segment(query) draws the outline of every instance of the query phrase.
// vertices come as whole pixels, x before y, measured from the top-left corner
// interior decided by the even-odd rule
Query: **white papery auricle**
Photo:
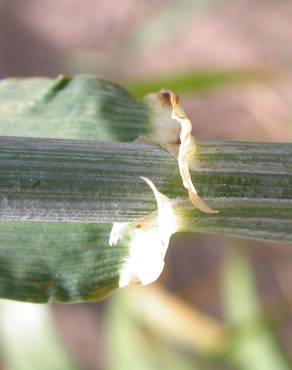
[[[128,241],[129,255],[126,259],[120,272],[119,286],[124,287],[131,284],[140,284],[144,285],[154,282],[160,275],[164,266],[164,259],[169,243],[170,237],[179,229],[179,219],[176,215],[173,209],[171,200],[157,190],[154,184],[147,178],[142,179],[149,185],[153,192],[157,203],[157,211],[147,216],[129,223],[114,223],[110,235],[109,242],[110,246],[117,246],[125,237]]]

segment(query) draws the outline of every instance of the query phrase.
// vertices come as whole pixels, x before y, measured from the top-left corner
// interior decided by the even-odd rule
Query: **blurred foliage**
[[[210,369],[210,364],[206,356],[210,354],[214,347],[221,347],[225,337],[223,326],[214,320],[194,310],[175,296],[171,295],[157,286],[142,288],[130,288],[120,291],[108,301],[106,320],[106,327],[108,370],[127,370],[146,369],[153,370],[158,369],[185,370]],[[198,352],[198,356],[193,355]]]
[[[120,57],[132,58],[138,55],[140,58],[147,54],[152,52],[162,44],[172,39],[173,35],[187,23],[193,21],[209,11],[213,7],[226,0],[181,0],[169,2],[167,6],[163,6],[154,13],[152,13],[143,19],[141,23],[135,27],[117,51]],[[122,61],[118,58],[119,63]]]
[[[67,352],[59,336],[51,315],[50,308],[45,306],[2,300],[0,303],[0,332],[1,354],[5,364],[5,369],[10,370],[77,370],[71,359],[71,355]]]
[[[209,70],[193,71],[177,74],[173,74],[169,76],[163,76],[125,83],[128,90],[136,97],[140,98],[149,93],[154,91],[158,91],[162,88],[166,88],[174,90],[178,94],[195,94],[211,91],[215,89],[222,89],[234,85],[257,83],[265,81],[272,78],[273,74],[272,72],[258,69],[240,69],[238,70],[223,70],[219,71]]]
[[[248,248],[248,244],[234,241],[232,245],[228,246],[226,260],[223,269],[223,301],[226,320],[230,327],[231,333],[231,341],[230,362],[240,370],[290,370],[291,366],[282,350],[274,332],[268,322],[265,318],[264,311],[260,303],[258,292],[256,288],[256,282],[249,257],[247,252]]]
[[[173,44],[173,37],[187,24],[199,18],[218,5],[227,0],[181,0],[177,1],[168,1],[167,6],[159,5],[155,7],[155,11],[145,15],[132,29],[131,26],[126,36],[115,48],[109,55],[103,56],[97,53],[91,53],[85,50],[77,53],[77,61],[80,67],[86,65],[92,73],[99,73],[103,70],[103,74],[107,74],[107,71],[120,71],[128,69],[130,64],[154,52],[162,45],[169,42]],[[72,66],[72,60],[67,63]]]

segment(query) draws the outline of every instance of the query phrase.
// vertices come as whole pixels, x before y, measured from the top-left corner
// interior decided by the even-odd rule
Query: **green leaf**
[[[119,286],[119,273],[128,254],[127,246],[109,247],[108,241],[111,225],[82,224],[74,223],[66,224],[62,223],[22,222],[0,222],[0,296],[4,298],[41,303],[54,301],[63,302],[96,301],[106,296]]]
[[[118,85],[92,76],[76,76],[72,78],[61,76],[54,80],[43,78],[19,79],[7,79],[0,82],[0,135],[77,139],[116,141],[132,141],[142,134],[146,134],[149,121],[149,109],[145,103],[136,101],[128,92]]]

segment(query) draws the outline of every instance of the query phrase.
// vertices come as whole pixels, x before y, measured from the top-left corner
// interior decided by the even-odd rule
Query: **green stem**
[[[60,221],[86,223],[99,223],[126,222],[143,216],[155,210],[156,204],[152,192],[139,176],[149,177],[161,191],[170,198],[179,198],[177,211],[183,214],[183,230],[199,232],[217,233],[237,236],[286,242],[292,242],[292,144],[275,144],[240,142],[210,143],[199,144],[194,158],[195,164],[192,176],[196,188],[207,204],[220,211],[217,215],[205,214],[193,208],[186,198],[186,194],[181,181],[176,160],[158,146],[133,143],[98,143],[86,141],[79,141],[25,138],[21,137],[0,137],[0,220],[29,221]]]

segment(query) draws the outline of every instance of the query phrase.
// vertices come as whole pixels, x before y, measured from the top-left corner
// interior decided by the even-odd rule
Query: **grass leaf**
[[[180,177],[176,160],[159,146],[139,143],[114,143],[119,140],[131,141],[138,136],[149,132],[155,116],[146,104],[137,101],[123,89],[112,83],[88,76],[77,76],[71,79],[60,77],[56,80],[42,79],[19,79],[5,80],[0,83],[0,134],[31,137],[0,137],[0,296],[11,299],[39,302],[55,301],[62,302],[75,302],[101,299],[118,287],[121,270],[130,250],[126,243],[116,247],[109,247],[109,237],[113,222],[127,222],[147,215],[156,209],[155,199],[150,189],[139,177],[143,176],[152,180],[159,190],[172,199],[176,211],[183,221],[180,226],[182,231],[204,232],[292,243],[291,223],[292,217],[292,144],[236,143],[200,143],[193,155],[192,177],[199,194],[210,206],[221,211],[215,215],[208,215],[198,211],[189,202]],[[95,143],[95,140],[107,140],[112,142]]]

